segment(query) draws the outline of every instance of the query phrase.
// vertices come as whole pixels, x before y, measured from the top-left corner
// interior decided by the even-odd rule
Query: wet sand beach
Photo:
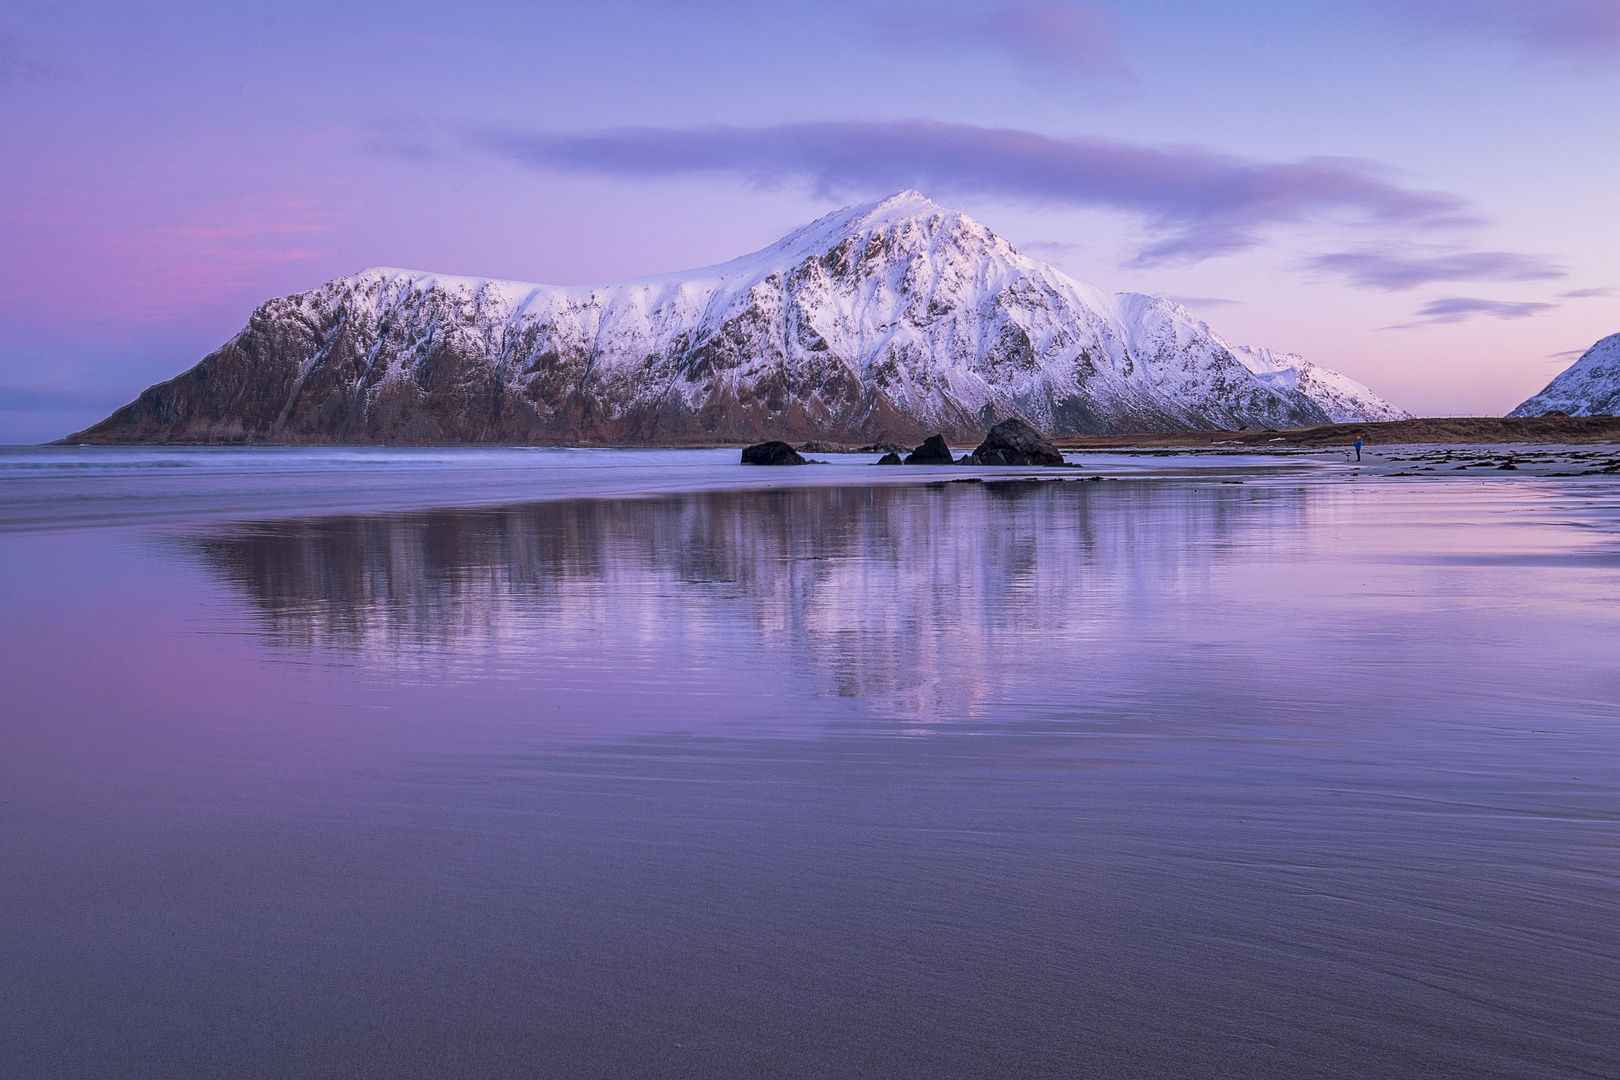
[[[881,469],[853,459],[807,468],[745,470],[733,451],[25,450],[0,452],[0,629],[9,704],[0,716],[1,1075],[49,1078],[655,1076],[1578,1078],[1613,1072],[1620,872],[1620,483],[1596,447],[1376,447],[1358,469],[1342,452],[1076,452],[1063,470]]]

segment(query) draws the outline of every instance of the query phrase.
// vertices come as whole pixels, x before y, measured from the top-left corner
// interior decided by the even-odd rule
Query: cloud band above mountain
[[[1466,200],[1448,193],[1407,188],[1391,182],[1377,163],[1354,158],[1314,157],[1294,162],[1267,162],[1186,146],[1151,147],[1098,138],[1058,138],[1020,130],[916,120],[807,122],[766,127],[628,128],[581,134],[482,132],[472,137],[481,148],[530,167],[634,177],[727,175],[762,185],[802,184],[825,196],[871,195],[913,186],[937,194],[992,195],[1043,204],[1116,210],[1142,217],[1157,237],[1137,260],[1145,264],[1194,261],[1253,247],[1271,226],[1340,218],[1408,227],[1439,227],[1470,221]]]

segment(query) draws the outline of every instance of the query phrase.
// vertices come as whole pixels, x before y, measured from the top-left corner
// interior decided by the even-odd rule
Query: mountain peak
[[[933,433],[972,443],[998,421],[1017,414],[1047,433],[1298,426],[1389,407],[1357,384],[1289,357],[1243,355],[1169,302],[1129,293],[1106,296],[1017,251],[973,218],[908,190],[826,215],[767,248],[717,266],[608,285],[563,287],[378,269],[262,305],[242,333],[191,371],[151,389],[78,441],[668,444],[817,438],[844,442],[915,441]]]
[[[853,219],[865,222],[895,222],[946,214],[959,215],[959,212],[942,207],[915,189],[906,189],[879,200],[847,209],[857,216]]]
[[[893,261],[953,250],[973,262],[987,258],[1002,264],[1028,261],[1004,240],[966,213],[939,205],[915,189],[906,189],[881,199],[845,207],[819,218],[752,256],[734,261],[737,266],[756,260],[795,262],[842,249],[847,255],[857,249],[867,250],[877,241],[874,251]]]
[[[940,206],[916,190],[908,189],[880,199],[844,207],[823,216],[791,233],[772,247],[796,246],[805,241],[822,241],[886,231],[913,223],[925,223],[931,220],[966,216]]]

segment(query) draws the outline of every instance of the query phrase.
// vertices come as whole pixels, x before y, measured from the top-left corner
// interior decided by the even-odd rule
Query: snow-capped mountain
[[[1392,405],[1358,382],[1336,371],[1315,365],[1297,354],[1273,352],[1269,349],[1246,346],[1231,347],[1235,356],[1260,379],[1279,391],[1298,391],[1318,405],[1333,423],[1400,420],[1413,418],[1411,414]]]
[[[1541,416],[1554,411],[1561,411],[1573,416],[1620,414],[1620,332],[1601,339],[1582,355],[1576,362],[1550,382],[1541,392],[1522,403],[1507,415],[1511,417]]]
[[[1020,253],[974,219],[911,192],[832,213],[758,252],[715,267],[604,286],[559,287],[376,268],[262,305],[238,336],[183,375],[145,391],[135,402],[70,440],[99,442],[678,443],[763,440],[912,441],[933,432],[972,442],[997,421],[1017,413],[1048,434],[1288,426],[1405,416],[1356,382],[1293,357],[1233,347],[1169,300],[1137,294],[1104,294]]]

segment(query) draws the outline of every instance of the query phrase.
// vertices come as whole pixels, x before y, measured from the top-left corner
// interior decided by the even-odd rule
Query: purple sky
[[[1176,296],[1234,341],[1302,352],[1419,413],[1505,413],[1620,322],[1620,133],[1620,0],[1390,0],[1380,3],[1110,3],[644,3],[368,4],[0,3],[0,177],[0,442],[47,440],[96,420],[152,382],[177,374],[237,331],[258,302],[377,264],[566,284],[603,281],[714,263],[757,248],[830,209],[911,186],[974,215],[1018,246],[1097,287]]]

